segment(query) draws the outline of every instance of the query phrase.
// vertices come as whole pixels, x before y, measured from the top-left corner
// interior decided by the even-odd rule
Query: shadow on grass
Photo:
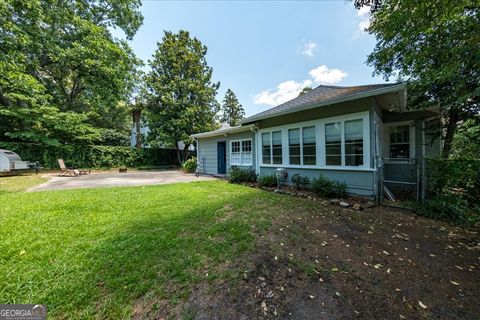
[[[115,213],[113,218],[109,217],[106,223],[121,224],[109,233],[107,224],[104,228],[105,221],[91,224],[94,228],[101,229],[85,236],[78,230],[89,226],[87,222],[78,223],[74,220],[68,222],[68,227],[63,226],[59,233],[72,233],[79,242],[71,246],[72,261],[64,256],[55,257],[55,253],[50,253],[54,258],[41,265],[47,272],[41,279],[25,279],[37,282],[36,287],[46,286],[44,293],[31,295],[45,299],[52,318],[130,318],[135,306],[150,306],[144,312],[153,312],[167,301],[173,305],[179,300],[187,297],[193,284],[204,279],[211,280],[222,275],[224,263],[255,246],[255,239],[252,233],[252,227],[265,228],[266,220],[262,216],[264,209],[274,204],[273,195],[244,187],[228,187],[228,193],[214,197],[208,192],[203,191],[198,198],[179,193],[178,206],[182,206],[183,201],[198,201],[185,205],[185,209],[174,208],[169,212],[155,211],[151,203],[140,208],[135,218],[125,217],[128,222],[114,221],[122,218],[121,212]],[[58,203],[57,212],[68,212],[69,219],[86,219],[92,204],[73,210],[74,205],[66,201]],[[108,203],[98,211],[107,210]],[[256,208],[254,202],[263,204]],[[210,192],[216,192],[215,188],[210,188]]]

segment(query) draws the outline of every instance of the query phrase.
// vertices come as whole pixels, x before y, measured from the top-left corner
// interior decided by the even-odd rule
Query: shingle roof
[[[353,95],[364,93],[378,89],[400,85],[397,83],[393,84],[377,84],[354,86],[347,87],[345,86],[329,86],[321,85],[306,93],[282,104],[247,118],[242,121],[242,123],[250,123],[260,118],[264,118],[290,112],[295,112],[295,110],[309,106],[313,106],[324,103],[328,101],[334,100],[347,97]]]

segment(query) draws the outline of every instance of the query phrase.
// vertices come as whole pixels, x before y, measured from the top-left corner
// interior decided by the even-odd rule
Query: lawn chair
[[[77,176],[81,174],[79,170],[74,168],[67,168],[65,164],[63,159],[58,159],[58,161],[60,168],[61,171],[59,175],[62,176]]]

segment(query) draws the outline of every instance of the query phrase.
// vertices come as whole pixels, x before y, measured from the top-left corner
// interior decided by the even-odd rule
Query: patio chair
[[[61,171],[59,175],[62,176],[77,176],[81,174],[79,170],[74,168],[67,168],[63,159],[58,159],[58,161],[60,168]]]

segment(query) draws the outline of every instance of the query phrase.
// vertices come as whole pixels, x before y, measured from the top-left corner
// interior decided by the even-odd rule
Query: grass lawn
[[[22,175],[19,176],[0,177],[0,194],[10,192],[14,192],[25,191],[49,180],[39,175]]]
[[[219,181],[211,181],[155,186],[88,189],[36,192],[0,192],[0,303],[47,303],[49,319],[105,318],[110,319],[279,319],[476,319],[480,313],[480,233],[478,229],[464,229],[384,207],[378,207],[360,212],[331,205],[328,201],[307,199],[278,194]]]
[[[135,301],[140,298],[160,301],[165,298],[174,303],[187,295],[193,283],[206,278],[212,280],[218,277],[228,277],[228,270],[223,273],[211,272],[206,276],[210,267],[222,263],[255,246],[251,230],[269,226],[266,209],[275,202],[272,194],[249,188],[218,182],[141,187],[59,191],[30,193],[6,193],[1,195],[2,203],[0,210],[0,302],[5,303],[44,303],[48,305],[50,318],[66,318],[105,317],[116,319],[130,317]],[[32,181],[20,176],[21,185],[30,185]]]

